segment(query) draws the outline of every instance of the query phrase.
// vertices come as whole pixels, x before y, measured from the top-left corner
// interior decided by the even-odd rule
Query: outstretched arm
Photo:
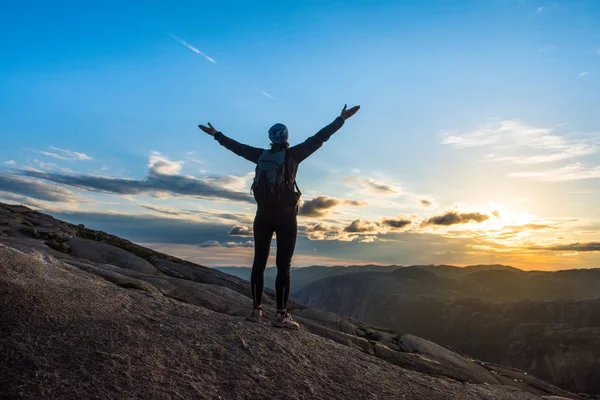
[[[317,150],[338,130],[343,126],[345,120],[353,116],[360,108],[360,106],[355,106],[349,109],[345,105],[340,115],[330,124],[323,128],[318,132],[303,142],[289,149],[293,152],[295,160],[299,163],[306,159]]]
[[[208,125],[209,126],[199,125],[200,129],[211,136],[213,136],[220,144],[234,153],[254,163],[257,163],[259,158],[264,150],[247,145],[238,142],[226,136],[221,132],[216,130],[209,122]]]

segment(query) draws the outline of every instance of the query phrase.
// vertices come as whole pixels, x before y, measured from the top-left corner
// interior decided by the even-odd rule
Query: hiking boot
[[[246,317],[246,321],[247,320],[251,322],[259,323],[262,322],[262,309],[258,308],[254,308],[251,314]]]
[[[276,318],[272,321],[272,325],[276,327],[289,329],[294,330],[298,330],[300,326],[297,322],[293,320],[292,316],[288,313],[287,312],[283,313],[278,312]]]

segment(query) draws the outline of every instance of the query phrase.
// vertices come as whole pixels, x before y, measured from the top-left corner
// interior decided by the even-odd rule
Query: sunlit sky
[[[439,1],[85,2],[3,2],[0,8],[0,201],[29,205],[63,219],[107,231],[205,265],[251,265],[252,253],[251,227],[255,206],[248,193],[255,166],[229,152],[196,127],[207,122],[236,140],[258,147],[268,147],[267,129],[277,121],[288,125],[291,145],[299,143],[335,119],[345,104],[362,107],[317,153],[300,165],[298,184],[304,193],[295,265],[400,264],[454,264],[503,263],[526,269],[600,268],[600,5],[599,1],[459,0]]]

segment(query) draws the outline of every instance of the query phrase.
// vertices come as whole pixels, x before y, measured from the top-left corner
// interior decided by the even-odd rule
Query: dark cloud
[[[396,229],[401,229],[406,227],[412,224],[412,221],[403,217],[399,217],[394,219],[390,219],[384,218],[381,223],[384,226],[391,227],[389,228]]]
[[[379,230],[379,226],[375,223],[367,221],[359,220],[355,220],[343,229],[348,233],[358,233],[375,232]]]
[[[426,206],[424,207],[428,207],[432,206],[432,202],[429,200],[425,199],[421,199],[420,201],[421,205]]]
[[[201,210],[177,209],[142,204],[138,204],[138,206],[155,212],[170,216],[179,217],[200,217],[214,220],[216,218],[231,220],[237,223],[242,224],[252,223],[253,218],[250,214],[234,213],[213,212]]]
[[[545,247],[534,247],[530,249],[539,250],[562,251],[566,251],[587,252],[600,251],[600,242],[589,242],[585,243],[577,243],[566,245],[556,245]]]
[[[431,217],[423,221],[421,225],[423,226],[434,225],[451,226],[449,225],[462,224],[467,223],[472,221],[479,223],[489,219],[489,215],[477,212],[467,213],[461,213],[454,211],[449,211],[441,215],[432,217]]]
[[[71,202],[76,201],[76,196],[70,191],[61,187],[36,180],[27,178],[13,173],[0,173],[0,190],[22,195],[36,199],[52,202]]]
[[[364,202],[346,199],[339,199],[326,196],[318,196],[318,197],[302,202],[299,212],[299,215],[307,217],[321,217],[326,216],[328,211],[333,208],[340,205],[362,206],[367,204]]]
[[[252,202],[253,198],[249,194],[228,189],[223,186],[228,180],[227,179],[217,180],[213,178],[202,179],[188,176],[162,174],[151,168],[147,176],[144,180],[127,179],[85,175],[70,175],[33,171],[23,171],[22,174],[31,177],[45,180],[85,190],[122,195],[159,194],[164,193],[176,196],[185,196],[209,199],[222,199],[243,202]],[[157,163],[153,166],[161,167],[161,163]]]
[[[234,226],[229,233],[230,236],[252,236],[253,234],[253,230],[246,226]]]
[[[180,216],[188,213],[177,210],[174,210],[158,207],[146,205],[138,205],[138,206],[146,209],[149,210],[168,215]]]

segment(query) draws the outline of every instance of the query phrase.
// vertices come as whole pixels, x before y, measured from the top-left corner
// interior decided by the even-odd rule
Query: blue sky
[[[301,166],[298,178],[306,202],[296,260],[297,265],[371,262],[387,264],[503,262],[526,268],[548,269],[599,266],[600,216],[597,199],[600,174],[600,3],[593,1],[476,0],[472,1],[200,2],[16,2],[0,6],[0,123],[0,201],[28,204],[72,221],[87,223],[208,265],[249,265],[252,237],[229,234],[233,227],[250,228],[254,206],[245,199],[254,166],[230,153],[196,127],[209,121],[228,136],[255,146],[268,146],[267,129],[277,121],[287,124],[294,145],[336,118],[345,103],[363,107],[328,143]]]

